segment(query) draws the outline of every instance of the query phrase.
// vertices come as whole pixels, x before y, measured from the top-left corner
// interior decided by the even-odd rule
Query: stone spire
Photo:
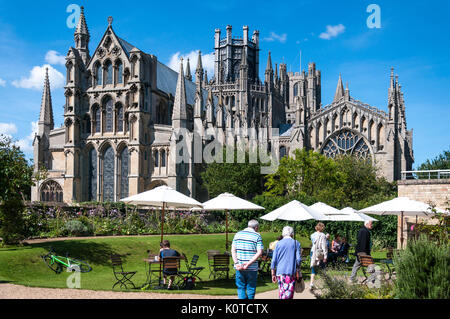
[[[271,54],[270,50],[268,54],[268,59],[266,69],[266,73],[269,70],[273,70],[272,67]]]
[[[340,74],[334,98],[333,102],[336,102],[339,101],[345,94],[342,79],[341,74]]]
[[[53,112],[49,77],[48,72],[48,68],[46,68],[46,73],[45,77],[44,84],[42,99],[40,113],[38,124],[40,133],[44,132],[43,128],[48,126],[49,130],[53,130],[54,126]]]
[[[187,62],[186,69],[186,73],[185,78],[190,81],[192,81],[192,77],[190,69],[190,62],[188,57]]]
[[[205,87],[208,85],[208,81],[207,70],[204,71],[203,83],[203,87],[207,88]]]
[[[84,7],[81,7],[81,11],[77,27],[76,28],[74,36],[75,43],[75,47],[79,52],[85,64],[87,64],[89,59],[90,59],[89,52],[89,44],[90,36],[85,17],[84,12]]]
[[[204,73],[202,64],[201,51],[199,51],[198,57],[196,70],[195,73],[196,78],[195,81],[197,85],[197,87],[199,87],[203,86],[203,73]]]
[[[196,72],[200,72],[199,71],[203,72],[202,60],[201,51],[199,51],[198,54],[198,59],[197,63]]]
[[[172,119],[173,127],[175,128],[186,127],[187,115],[186,109],[187,109],[186,93],[185,84],[185,79],[183,69],[183,59],[181,59],[180,64],[180,70],[178,76],[177,84],[174,103],[173,110]]]

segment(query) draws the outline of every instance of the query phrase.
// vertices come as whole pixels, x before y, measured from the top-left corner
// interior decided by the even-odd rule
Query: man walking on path
[[[359,259],[359,255],[370,255],[371,251],[371,236],[370,229],[372,229],[372,221],[366,221],[363,226],[359,231],[357,237],[357,244],[355,248],[356,260],[353,266],[352,272],[350,278],[350,282],[355,282],[357,272],[361,266]]]
[[[261,235],[257,232],[260,224],[255,220],[250,220],[247,228],[237,233],[234,238],[232,244],[232,257],[234,262],[234,266],[236,270],[236,282],[238,297],[240,299],[254,299],[256,290],[258,269],[258,259],[262,254],[264,248]]]

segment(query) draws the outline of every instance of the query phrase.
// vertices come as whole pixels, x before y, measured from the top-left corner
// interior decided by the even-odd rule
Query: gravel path
[[[26,287],[24,286],[5,283],[0,284],[0,299],[237,299],[237,296],[217,296],[205,295],[183,294],[165,294],[149,292],[124,292],[102,291],[98,291],[74,289],[67,289]],[[257,294],[256,295],[255,299],[278,299],[278,291],[275,290]],[[295,295],[294,299],[313,299],[315,298],[306,288],[303,293]]]

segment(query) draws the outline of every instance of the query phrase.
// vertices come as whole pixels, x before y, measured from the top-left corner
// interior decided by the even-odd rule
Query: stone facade
[[[32,201],[60,199],[67,203],[87,201],[113,201],[162,185],[168,185],[201,201],[209,197],[202,188],[199,176],[198,156],[202,159],[202,151],[213,142],[219,145],[265,145],[276,158],[292,154],[295,149],[304,147],[318,151],[332,157],[344,153],[372,159],[380,168],[381,173],[390,181],[399,179],[401,170],[410,170],[413,162],[412,133],[406,126],[405,105],[399,82],[391,70],[387,113],[350,97],[348,85],[345,90],[340,76],[333,103],[322,107],[321,94],[321,74],[314,63],[309,63],[308,70],[300,73],[287,72],[287,66],[283,64],[273,66],[270,51],[262,82],[259,76],[259,31],[254,31],[249,39],[249,27],[243,26],[243,37],[232,37],[232,26],[227,26],[225,38],[217,28],[214,35],[215,71],[210,80],[203,68],[200,51],[193,82],[188,59],[185,73],[182,60],[178,73],[161,63],[155,55],[145,53],[118,36],[112,28],[112,18],[108,19],[108,25],[102,38],[91,56],[89,48],[90,36],[83,9],[74,36],[75,46],[68,49],[66,60],[67,75],[65,91],[64,127],[54,129],[49,79],[45,80],[38,131],[34,141],[36,167],[45,166],[49,172],[48,179],[40,182],[32,190]]]
[[[444,210],[446,209],[450,209],[450,179],[416,179],[412,180],[398,180],[398,197],[407,197],[411,199],[423,202]],[[403,237],[406,239],[403,244],[405,248],[408,239],[413,233],[411,230],[411,225],[425,221],[430,224],[432,224],[436,221],[428,217],[415,217],[405,216],[403,223]],[[398,216],[398,247],[400,247],[401,229],[401,218]]]

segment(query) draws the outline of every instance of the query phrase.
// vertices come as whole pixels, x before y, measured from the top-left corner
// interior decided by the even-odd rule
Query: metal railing
[[[420,179],[450,179],[450,169],[446,169],[442,170],[424,170],[406,171],[402,171],[401,174],[401,179],[403,180]]]

